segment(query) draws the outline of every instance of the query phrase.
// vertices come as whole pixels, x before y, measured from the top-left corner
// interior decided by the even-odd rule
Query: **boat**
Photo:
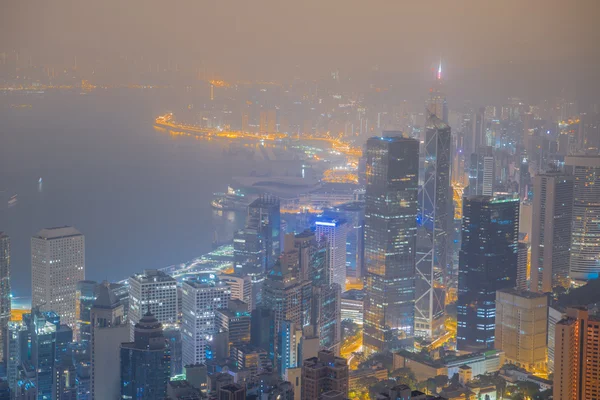
[[[11,207],[17,204],[17,195],[15,194],[10,198],[8,202],[8,206]]]
[[[42,184],[43,181],[41,176],[38,181],[38,184]]]

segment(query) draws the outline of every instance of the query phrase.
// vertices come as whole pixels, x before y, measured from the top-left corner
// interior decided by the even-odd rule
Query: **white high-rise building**
[[[187,365],[206,362],[207,350],[211,352],[211,343],[216,332],[216,311],[223,308],[227,308],[231,293],[230,286],[211,273],[199,274],[196,278],[182,282],[182,343],[183,365]]]
[[[165,326],[173,325],[177,323],[178,306],[177,289],[177,283],[174,278],[161,271],[157,270],[147,269],[141,274],[132,275],[129,279],[129,305],[128,318],[131,328],[131,340],[133,340],[133,329],[135,325],[144,315],[148,310]]]
[[[343,293],[345,291],[346,283],[346,221],[341,219],[331,218],[321,215],[316,222],[316,239],[319,242],[325,238],[329,247],[329,257],[328,284],[337,283],[341,288]]]
[[[32,286],[32,307],[38,307],[43,311],[54,311],[61,317],[61,322],[74,329],[76,324],[76,296],[77,282],[85,280],[85,246],[84,235],[73,227],[66,226],[43,229],[31,238]]]
[[[226,283],[230,286],[231,294],[231,299],[237,299],[242,301],[248,304],[249,309],[252,310],[255,308],[252,301],[252,282],[250,276],[243,276],[236,274],[221,274],[217,277],[222,281]]]

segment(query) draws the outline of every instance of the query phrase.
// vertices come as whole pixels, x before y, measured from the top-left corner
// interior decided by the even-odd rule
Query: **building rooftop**
[[[146,283],[166,281],[171,281],[175,282],[176,279],[162,271],[154,269],[147,269],[141,274],[135,274],[130,277],[130,279],[135,280],[143,284]]]
[[[82,236],[81,232],[79,232],[76,228],[69,226],[58,227],[46,228],[41,230],[33,237],[35,238],[47,240],[63,238],[78,236]]]
[[[341,297],[342,299],[351,300],[362,301],[367,293],[363,290],[356,289],[352,289],[342,293]]]
[[[538,298],[547,297],[547,295],[543,293],[530,292],[530,291],[515,289],[517,288],[505,288],[497,291],[498,292],[500,292],[510,294],[524,298],[529,299],[534,299]]]

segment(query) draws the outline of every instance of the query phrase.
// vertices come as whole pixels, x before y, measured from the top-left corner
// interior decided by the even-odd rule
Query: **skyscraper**
[[[571,279],[580,280],[587,280],[600,278],[600,225],[597,221],[600,221],[600,156],[566,156],[565,163],[567,172],[574,177],[574,189],[572,235],[571,240],[570,275]]]
[[[338,284],[343,291],[345,291],[346,281],[346,221],[321,215],[315,221],[316,229],[316,237],[317,241],[321,241],[323,237],[327,239],[327,245],[329,246],[328,283],[333,283]]]
[[[310,281],[304,281],[297,279],[293,276],[292,271],[283,270],[282,265],[278,262],[271,271],[265,280],[263,290],[263,306],[273,310],[274,318],[275,336],[279,334],[282,321],[287,320],[301,327],[309,324],[311,320],[310,312],[311,308],[312,289]]]
[[[448,124],[448,110],[447,103],[443,88],[442,69],[441,59],[436,73],[434,84],[430,90],[429,97],[426,106],[426,112],[433,114],[438,118],[444,122]]]
[[[533,373],[545,373],[547,369],[547,335],[548,297],[544,294],[506,288],[497,291],[496,298],[495,333],[495,349],[504,351],[506,362],[519,366]]]
[[[60,377],[54,375],[59,372],[57,367],[61,362],[66,354],[67,349],[67,345],[73,338],[71,329],[67,326],[61,324],[60,317],[54,312],[42,312],[37,309],[32,309],[32,313],[23,315],[23,322],[28,328],[31,341],[29,350],[31,364],[36,372],[36,376],[35,380],[38,394],[38,399],[60,399],[59,393],[60,391]],[[21,361],[27,360],[26,354],[21,354]],[[22,351],[28,347],[21,347]]]
[[[234,251],[234,271],[242,276],[256,276],[264,273],[265,267],[265,251],[262,234],[256,229],[247,227],[235,232],[233,241]]]
[[[313,286],[312,302],[313,306],[311,314],[311,325],[315,327],[320,341],[321,348],[332,351],[335,355],[339,355],[341,343],[341,291],[338,284],[334,283],[329,285]]]
[[[148,311],[134,326],[134,342],[120,344],[121,399],[163,400],[167,393],[167,385],[170,375],[170,359],[165,346],[165,339],[161,323]]]
[[[346,276],[359,279],[363,277],[364,255],[364,220],[365,206],[364,202],[352,202],[339,205],[334,207],[332,211],[347,221],[346,236]]]
[[[567,316],[556,324],[553,393],[554,399],[569,400],[597,399],[600,392],[600,355],[598,351],[598,344],[600,340],[600,315],[590,315],[585,308],[568,308]]]
[[[172,325],[177,323],[178,315],[177,283],[174,278],[161,271],[148,269],[141,274],[134,274],[129,279],[129,310],[128,317],[131,327],[131,334],[132,340],[134,335],[134,326],[149,309],[153,315],[161,324]]]
[[[550,172],[537,175],[534,179],[534,191],[532,216],[531,254],[530,285],[531,291],[546,293],[551,292],[553,287],[559,285],[568,286],[568,282],[571,240],[571,230],[573,207],[573,177],[561,172]]]
[[[344,398],[348,398],[348,385],[349,371],[346,359],[337,357],[330,351],[320,350],[317,357],[305,359],[302,366],[302,377],[301,381],[302,389],[302,400],[311,400],[320,399],[322,394],[334,390],[340,392]]]
[[[85,247],[84,236],[74,228],[66,226],[53,228],[43,229],[31,238],[32,276],[32,307],[38,307],[42,310],[55,311],[61,318],[61,322],[75,329],[76,321],[76,296],[77,282],[85,280]]]
[[[414,330],[416,229],[418,198],[419,143],[415,140],[393,135],[397,132],[383,132],[391,136],[370,138],[367,142],[366,151],[366,178],[365,241],[366,293],[364,312],[363,342],[366,352],[371,353],[394,349],[400,346],[399,339],[412,338]]]
[[[76,314],[76,324],[75,337],[77,342],[87,345],[91,339],[91,310],[96,299],[96,288],[98,284],[96,281],[85,280],[77,283],[76,297],[77,301]]]
[[[252,284],[250,276],[238,274],[221,274],[217,277],[222,281],[228,284],[231,290],[231,300],[237,299],[247,304],[249,311],[255,308],[252,302]]]
[[[270,269],[275,263],[278,258],[281,251],[281,239],[280,228],[281,224],[280,213],[280,203],[278,199],[274,197],[265,196],[257,199],[248,206],[248,213],[246,221],[246,227],[255,230],[262,237],[264,252],[264,263],[265,268]]]
[[[220,280],[212,273],[204,273],[184,282],[182,286],[182,339],[183,361],[184,365],[203,363],[213,358],[213,351],[211,343],[216,332],[216,310],[227,307],[231,294],[229,286]]]
[[[90,375],[91,395],[91,400],[99,400],[109,398],[118,398],[120,394],[120,369],[114,367],[120,363],[120,344],[129,340],[130,336],[129,324],[124,319],[124,308],[114,292],[110,288],[108,282],[96,286],[95,301],[90,311],[91,329],[90,347],[91,351],[91,371]]]
[[[510,197],[473,196],[464,199],[463,206],[462,242],[459,258],[459,270],[457,312],[457,350],[462,351],[474,351],[490,349],[494,346],[495,311],[496,290],[514,287],[516,282],[518,245],[519,207],[519,199]]]
[[[417,281],[415,320],[415,335],[429,337],[435,336],[435,327],[440,324],[436,320],[436,310],[443,309],[444,295],[435,289],[436,276],[443,277],[448,274],[449,260],[448,254],[449,248],[449,234],[453,219],[451,212],[452,200],[450,182],[450,158],[451,130],[449,126],[431,113],[427,120],[424,148],[424,182],[419,196],[420,204],[420,230],[425,230],[419,236],[429,240],[430,244],[426,246],[429,250],[420,256],[416,263]]]
[[[491,146],[484,147],[480,147],[476,153],[471,154],[471,161],[469,167],[469,187],[468,189],[469,195],[479,195],[492,196],[495,177],[495,161],[493,155],[493,151]]]
[[[0,232],[0,341],[0,361],[6,361],[6,345],[7,329],[11,314],[11,298],[10,271],[10,240],[9,236],[2,232]]]

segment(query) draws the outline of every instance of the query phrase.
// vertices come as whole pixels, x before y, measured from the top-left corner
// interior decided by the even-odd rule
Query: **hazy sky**
[[[600,44],[600,0],[388,0],[384,1],[332,0],[277,1],[273,0],[183,0],[179,1],[137,0],[3,0],[0,16],[0,49],[23,48],[51,57],[71,59],[75,53],[82,61],[88,57],[105,60],[120,56],[143,56],[148,62],[171,60],[183,63],[203,64],[224,74],[239,77],[285,78],[300,74],[320,74],[333,69],[354,70],[378,65],[382,71],[398,73],[415,73],[428,70],[440,54],[452,70],[494,69],[498,66],[532,64],[541,69],[564,68],[574,77],[598,77]]]

